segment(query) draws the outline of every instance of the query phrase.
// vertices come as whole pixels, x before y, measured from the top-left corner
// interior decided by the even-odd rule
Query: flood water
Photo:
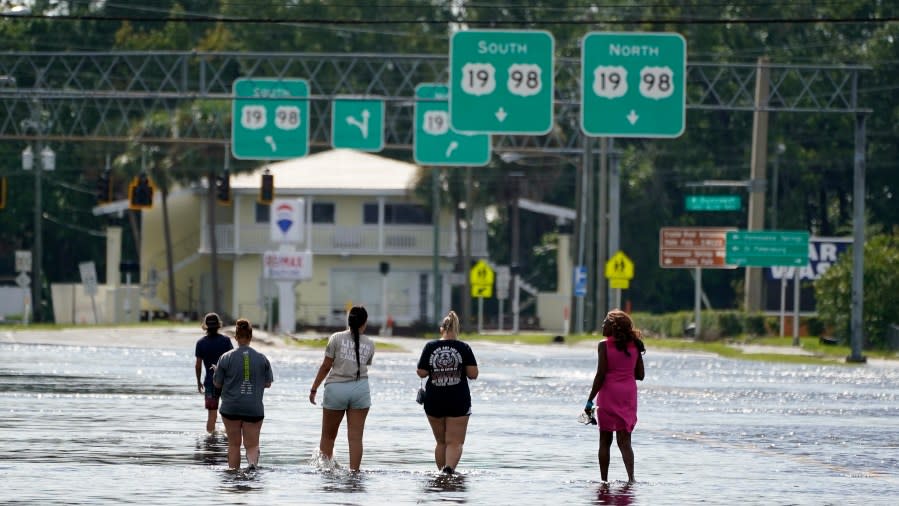
[[[639,385],[639,421],[633,436],[637,483],[628,486],[618,450],[613,445],[609,484],[601,484],[596,460],[597,434],[595,427],[576,423],[595,370],[595,347],[542,347],[472,343],[482,373],[472,386],[474,407],[459,474],[450,478],[437,474],[433,462],[433,439],[421,407],[413,401],[419,382],[415,372],[417,352],[379,352],[370,370],[373,404],[366,427],[362,473],[320,470],[310,462],[318,444],[321,411],[307,401],[307,392],[323,352],[283,348],[264,349],[272,363],[276,381],[265,396],[266,418],[263,427],[261,469],[255,472],[226,473],[224,436],[206,436],[203,400],[195,386],[192,336],[179,348],[138,348],[0,343],[0,504],[454,504],[543,505],[547,504],[678,505],[693,504],[826,505],[899,505],[899,366],[887,364],[811,366],[752,362],[651,350],[645,356],[647,379]],[[337,439],[336,460],[346,466],[345,425]]]

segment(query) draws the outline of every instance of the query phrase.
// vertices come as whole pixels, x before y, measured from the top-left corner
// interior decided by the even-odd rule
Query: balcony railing
[[[385,255],[408,256],[429,256],[433,254],[433,230],[432,226],[402,225],[384,226],[382,230],[377,226],[346,227],[330,225],[312,225],[311,249],[313,254],[334,255]],[[257,225],[243,226],[237,229],[232,225],[216,225],[217,251],[222,254],[257,254],[278,248],[278,244],[270,242],[270,229],[268,225]],[[439,238],[438,250],[441,256],[455,256],[456,252],[454,229],[446,230],[442,229]],[[487,231],[472,231],[472,257],[487,257]],[[211,248],[206,227],[202,227],[201,253],[209,253]],[[306,249],[307,236],[296,247],[301,250]]]

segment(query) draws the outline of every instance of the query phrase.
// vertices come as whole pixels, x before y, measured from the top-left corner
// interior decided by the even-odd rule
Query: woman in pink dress
[[[608,471],[610,460],[610,450],[613,439],[617,439],[617,443],[623,459],[629,482],[634,482],[634,456],[631,444],[631,434],[637,422],[637,391],[636,380],[644,380],[644,367],[642,356],[645,351],[645,347],[629,315],[623,311],[616,309],[609,312],[603,322],[602,333],[607,338],[598,344],[598,366],[585,409],[589,415],[593,412],[595,399],[596,415],[600,433],[600,442],[598,454],[602,482],[608,481]]]

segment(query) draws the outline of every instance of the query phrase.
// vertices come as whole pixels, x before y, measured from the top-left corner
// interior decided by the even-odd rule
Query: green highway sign
[[[448,97],[448,87],[444,84],[418,84],[415,91],[415,128],[413,148],[413,156],[416,163],[422,165],[455,166],[482,166],[487,164],[491,157],[491,137],[486,134],[460,133],[450,127]]]
[[[233,83],[232,124],[232,153],[235,158],[267,160],[272,159],[283,159],[306,156],[309,148],[309,129],[308,82],[303,79],[256,79],[240,78]]]
[[[725,263],[731,265],[746,267],[806,266],[809,261],[809,233],[805,231],[733,231],[726,234],[726,246]]]
[[[686,40],[678,33],[593,32],[586,35],[582,43],[582,92],[581,125],[584,132],[591,136],[624,137],[679,137],[685,129]]]
[[[685,197],[685,207],[687,211],[737,211],[742,209],[742,200],[740,196],[736,195],[719,195],[715,196],[699,195],[689,195]]]
[[[455,32],[451,37],[450,60],[450,119],[453,130],[471,132],[517,134],[546,134],[553,128],[554,71],[554,38],[548,31],[506,30],[470,30]]]
[[[334,148],[347,148],[373,152],[382,151],[384,144],[384,116],[385,104],[383,100],[348,97],[337,97],[332,103],[332,118],[331,143]]]

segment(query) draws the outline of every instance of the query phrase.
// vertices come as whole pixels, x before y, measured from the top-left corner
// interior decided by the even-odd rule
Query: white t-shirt
[[[359,361],[357,366],[354,338],[350,330],[345,330],[331,335],[325,350],[326,357],[334,358],[333,366],[324,383],[355,381],[359,371],[359,379],[367,379],[367,366],[371,365],[374,352],[374,341],[366,335],[360,335],[359,344]]]

